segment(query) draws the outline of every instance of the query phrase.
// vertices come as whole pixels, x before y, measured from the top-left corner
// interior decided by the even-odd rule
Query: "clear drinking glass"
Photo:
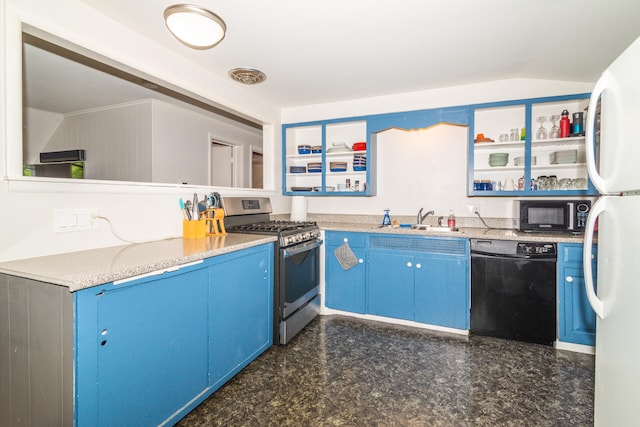
[[[549,138],[551,139],[555,139],[559,138],[559,136],[560,130],[558,124],[557,126],[557,122],[560,118],[561,117],[558,115],[553,115],[550,117],[550,121],[551,119],[553,125],[549,133]]]
[[[537,130],[536,135],[536,139],[540,140],[543,139],[547,139],[547,132],[546,127],[545,129],[543,125],[547,120],[548,119],[544,116],[540,116],[537,118],[537,122],[540,123],[540,128]]]

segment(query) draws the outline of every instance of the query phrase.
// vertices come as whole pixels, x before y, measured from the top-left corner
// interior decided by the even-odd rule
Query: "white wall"
[[[58,127],[64,121],[64,116],[60,114],[32,108],[28,108],[25,113],[26,117],[26,122],[24,126],[24,135],[23,158],[25,164],[39,163],[39,153],[45,151],[44,148]]]
[[[85,232],[53,233],[54,210],[58,209],[95,208],[110,219],[114,229],[125,238],[138,241],[180,236],[182,218],[178,203],[180,197],[189,197],[196,191],[203,195],[214,188],[170,185],[146,185],[79,182],[72,184],[21,177],[22,152],[21,51],[22,22],[133,68],[237,111],[264,124],[264,154],[266,163],[273,164],[280,156],[280,109],[231,81],[212,74],[208,70],[194,66],[185,59],[74,0],[0,0],[0,64],[0,99],[4,107],[0,116],[0,177],[7,177],[0,182],[0,261],[123,244],[112,234],[108,223],[100,220],[98,229]],[[276,178],[273,169],[266,168],[265,185],[269,190],[257,193],[269,196],[280,193],[280,180]],[[257,194],[243,189],[216,189],[228,195]],[[285,204],[276,202],[275,209],[284,209]]]
[[[217,119],[159,101],[154,101],[153,115],[154,167],[154,182],[175,183],[184,182],[204,184],[210,182],[210,159],[211,139],[242,147],[242,156],[238,160],[242,169],[242,181],[237,186],[249,187],[250,151],[250,146],[262,148],[262,132],[257,129],[241,124],[231,124],[225,119]]]
[[[0,0],[0,59],[0,95],[5,113],[0,115],[0,153],[6,154],[0,166],[0,176],[11,178],[2,182],[0,192],[0,261],[121,244],[110,232],[108,223],[100,222],[98,230],[89,232],[53,233],[53,215],[56,208],[97,208],[100,213],[110,217],[117,232],[132,240],[156,239],[181,235],[181,218],[177,200],[196,191],[203,193],[212,189],[204,187],[116,185],[84,182],[73,185],[20,179],[22,152],[21,67],[21,26],[23,22],[145,73],[264,122],[264,153],[266,166],[265,187],[273,190],[257,193],[272,197],[274,213],[289,212],[290,199],[281,195],[281,141],[280,122],[292,123],[298,121],[402,111],[519,98],[586,92],[591,89],[591,82],[551,82],[518,79],[342,102],[282,110],[233,83],[191,64],[187,60],[74,0]],[[398,198],[391,207],[395,212],[411,214],[420,206],[440,212],[466,204],[460,193],[454,198],[444,197],[426,186],[423,195],[405,191],[385,174],[379,176],[380,195],[371,199],[313,198],[309,205],[311,212],[379,213],[387,204],[385,197],[390,188],[398,188]],[[500,200],[490,199],[484,214],[502,216],[504,204]],[[244,190],[222,190],[225,195],[249,194]],[[460,162],[466,162],[466,153],[460,151]],[[426,177],[430,175],[414,173],[415,177]],[[403,156],[399,151],[391,156]]]
[[[451,208],[460,216],[473,216],[467,210],[468,205],[479,206],[481,214],[486,217],[509,218],[513,216],[513,198],[503,197],[466,197],[468,131],[467,127],[447,126],[438,126],[427,130],[407,132],[396,130],[387,131],[378,135],[377,178],[377,195],[373,197],[309,197],[308,208],[309,213],[329,213],[382,215],[383,209],[389,208],[394,215],[416,215],[419,209],[435,210],[437,215],[446,215]],[[546,81],[526,79],[513,79],[386,96],[352,100],[343,102],[282,109],[283,123],[293,123],[305,121],[406,111],[498,101],[580,93],[591,91],[592,83]]]

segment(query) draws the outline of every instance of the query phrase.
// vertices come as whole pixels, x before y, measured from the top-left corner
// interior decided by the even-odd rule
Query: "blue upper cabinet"
[[[376,159],[375,144],[371,144],[367,120],[363,117],[354,119],[334,120],[283,125],[283,195],[316,195],[371,196],[376,194],[376,176],[375,171]]]
[[[590,94],[572,95],[474,105],[469,135],[468,194],[472,196],[573,196],[596,195],[596,191],[588,178],[585,160],[584,120]],[[571,124],[568,137],[559,137],[561,112],[568,111]],[[580,124],[579,117],[573,116],[582,112],[582,125],[577,127],[574,135],[572,127]]]
[[[423,129],[442,123],[468,126],[470,121],[470,107],[462,106],[405,112],[384,114],[330,120],[288,124],[282,125],[283,153],[283,194],[289,195],[376,196],[376,139],[377,133],[393,128],[406,130]]]

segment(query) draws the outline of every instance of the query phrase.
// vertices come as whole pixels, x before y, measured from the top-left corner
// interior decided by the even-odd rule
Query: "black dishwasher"
[[[506,241],[500,240],[470,239],[471,257],[471,313],[470,328],[472,334],[488,336],[548,345],[553,345],[556,338],[556,278],[557,248],[555,243]]]

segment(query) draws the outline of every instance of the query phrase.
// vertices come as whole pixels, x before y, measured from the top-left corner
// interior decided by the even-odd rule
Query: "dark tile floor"
[[[272,347],[182,420],[180,426],[586,426],[593,425],[593,388],[594,356],[555,350],[550,347],[484,337],[465,337],[338,316],[323,316],[317,318],[287,346]]]

